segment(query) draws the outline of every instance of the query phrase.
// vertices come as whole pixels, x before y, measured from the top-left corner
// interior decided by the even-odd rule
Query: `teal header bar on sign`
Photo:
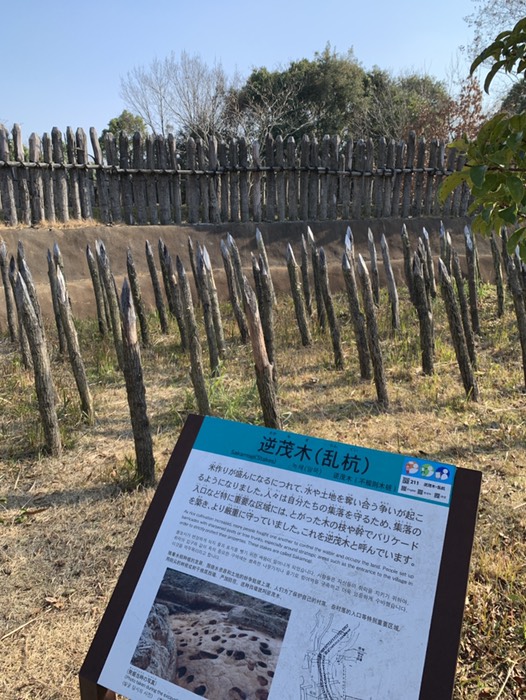
[[[193,448],[204,451],[346,484],[446,506],[450,503],[456,468],[452,465],[320,439],[294,433],[229,421],[212,417],[205,417]]]

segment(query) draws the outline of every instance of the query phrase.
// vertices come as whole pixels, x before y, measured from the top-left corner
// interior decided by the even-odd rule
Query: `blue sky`
[[[148,65],[155,57],[163,58],[173,51],[200,55],[207,63],[220,62],[228,73],[238,72],[245,78],[253,67],[277,68],[299,58],[311,58],[328,43],[340,53],[352,47],[356,57],[367,70],[375,64],[396,74],[411,71],[423,72],[445,80],[461,46],[468,43],[472,32],[463,18],[474,10],[473,0],[368,0],[264,0],[201,0],[194,2],[175,0],[89,0],[20,0],[2,3],[2,85],[0,105],[0,122],[10,129],[14,123],[20,123],[25,142],[32,131],[41,135],[55,126],[61,129],[94,126],[100,134],[111,118],[119,115],[126,106],[120,96],[120,79],[135,66]]]

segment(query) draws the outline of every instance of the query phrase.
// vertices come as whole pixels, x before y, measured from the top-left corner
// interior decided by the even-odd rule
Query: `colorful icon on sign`
[[[430,464],[423,464],[421,468],[421,475],[427,478],[431,477],[434,473],[435,472],[434,467]]]
[[[408,474],[416,474],[419,470],[419,466],[417,462],[412,461],[408,461],[405,465],[405,472]]]
[[[442,466],[443,467],[438,467],[435,473],[435,477],[440,480],[444,481],[448,479],[450,475],[450,471],[448,467]]]

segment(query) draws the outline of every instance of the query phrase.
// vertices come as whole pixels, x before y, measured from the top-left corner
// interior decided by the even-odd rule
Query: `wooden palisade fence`
[[[326,136],[320,141],[305,135],[298,144],[293,138],[267,137],[262,147],[241,138],[219,143],[214,136],[206,143],[197,138],[177,145],[174,136],[133,136],[106,134],[101,145],[94,127],[90,129],[89,141],[83,129],[67,129],[65,137],[56,127],[41,137],[31,133],[28,150],[24,149],[20,127],[16,124],[10,133],[0,124],[0,200],[3,219],[7,225],[34,225],[42,222],[95,219],[105,223],[146,224],[212,223],[262,221],[314,221],[386,217],[435,216],[465,216],[470,198],[469,188],[462,184],[443,204],[438,201],[438,188],[445,175],[464,166],[463,157],[438,139],[429,141],[411,132],[406,140],[364,139],[341,141],[338,136]]]

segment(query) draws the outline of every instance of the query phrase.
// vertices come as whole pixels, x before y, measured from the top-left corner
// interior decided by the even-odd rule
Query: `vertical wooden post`
[[[14,159],[19,164],[16,171],[17,175],[19,213],[20,222],[28,227],[31,223],[31,208],[28,178],[28,170],[25,161],[25,154],[23,146],[21,129],[19,125],[15,124],[12,131],[13,141]]]
[[[208,188],[209,179],[208,175],[203,174],[207,169],[207,150],[201,138],[197,137],[196,140],[196,150],[197,166],[200,173],[197,177],[199,195],[200,213],[200,220],[205,223],[209,223],[210,219],[210,210],[209,187]]]
[[[370,228],[368,228],[368,246],[371,268],[371,272],[370,270],[373,298],[376,306],[379,306],[380,299],[379,284],[379,277],[377,255],[373,234]]]
[[[257,141],[252,142],[252,163],[254,169],[252,173],[252,198],[253,220],[256,222],[260,222],[262,218],[261,191],[261,174],[260,170],[261,164],[260,160],[259,145]]]
[[[22,309],[16,297],[16,290],[15,292],[16,283],[19,273],[17,272],[15,259],[12,255],[9,262],[9,278],[10,284],[15,300],[18,324],[18,337],[20,345],[21,358],[23,366],[26,370],[32,368],[32,361],[28,338],[24,327]]]
[[[365,319],[364,315],[361,311],[355,274],[355,262],[352,233],[348,226],[345,241],[345,251],[342,258],[342,268],[345,284],[351,320],[353,327],[355,340],[359,363],[360,373],[360,377],[364,380],[371,380],[371,361],[369,352]]]
[[[13,177],[13,167],[3,166],[0,170],[0,189],[4,221],[10,226],[16,226],[18,223],[18,217],[14,190]],[[9,140],[7,130],[3,124],[0,124],[0,161],[7,164],[10,160],[9,151]]]
[[[172,222],[172,218],[170,196],[170,180],[169,176],[166,172],[168,165],[167,143],[162,135],[156,135],[153,143],[154,151],[154,161],[156,169],[160,171],[156,177],[157,183],[157,193],[159,205],[159,221],[161,225],[168,225]]]
[[[310,345],[312,341],[311,335],[305,303],[300,281],[298,268],[291,245],[288,243],[286,258],[289,277],[296,318],[301,339],[302,345],[306,347]]]
[[[300,219],[306,222],[309,218],[309,180],[310,174],[309,170],[310,150],[310,143],[308,135],[304,134],[302,138],[300,149]]]
[[[402,225],[401,235],[404,261],[404,273],[411,301],[414,303],[414,288],[412,276],[412,259],[411,249],[408,232],[405,224]]]
[[[169,331],[165,307],[153,254],[151,246],[148,240],[145,243],[145,252],[153,288],[155,301],[162,334],[168,334]]]
[[[220,245],[221,253],[223,261],[230,299],[234,315],[240,332],[241,340],[244,345],[248,340],[248,328],[241,304],[230,252],[228,245],[222,239]]]
[[[51,251],[48,249],[47,253],[48,273],[52,303],[57,331],[59,349],[59,353],[62,357],[66,351],[67,347],[67,342],[60,310],[60,305],[58,296],[59,292],[58,288],[56,268]]]
[[[387,409],[389,405],[389,401],[386,382],[377,324],[376,313],[368,271],[364,261],[361,255],[359,255],[358,262],[358,273],[361,285],[361,289],[365,314],[367,322],[367,333],[369,349],[373,368],[373,373],[378,402],[383,408]]]
[[[217,291],[210,257],[207,248],[203,244],[202,252],[204,267],[204,278],[208,289],[210,300],[212,318],[219,356],[221,360],[225,357],[226,349],[223,327]]]
[[[288,220],[293,221],[298,220],[298,193],[299,179],[297,170],[296,153],[296,143],[293,136],[288,136],[286,146],[286,161],[287,165],[286,174],[286,182],[288,206]]]
[[[212,313],[211,303],[209,289],[206,278],[206,274],[205,265],[202,252],[198,248],[196,259],[196,270],[198,279],[198,283],[197,287],[203,310],[203,318],[207,340],[210,366],[213,375],[218,375],[220,362],[217,340]]]
[[[277,171],[276,174],[277,215],[278,221],[285,221],[286,217],[286,184],[284,172],[284,144],[282,136],[278,135],[275,140],[275,163]]]
[[[392,267],[387,239],[384,234],[382,234],[381,241],[381,248],[387,287],[391,310],[391,328],[396,334],[400,329],[399,300],[396,283]]]
[[[407,144],[405,172],[403,178],[402,207],[401,218],[406,218],[411,215],[412,211],[411,203],[412,199],[412,188],[414,173],[414,162],[416,146],[416,134],[414,131],[410,131]]]
[[[44,162],[48,165],[43,171],[43,180],[44,200],[45,218],[47,222],[51,224],[55,222],[56,218],[55,211],[55,196],[54,179],[53,162],[52,145],[51,140],[48,134],[44,132],[42,139],[42,149]]]
[[[88,163],[87,136],[82,128],[78,128],[75,135],[77,159],[79,165],[84,167],[79,168],[78,174],[79,190],[81,217],[86,220],[93,219],[93,205],[91,197],[91,181],[90,174],[86,167]]]
[[[464,284],[459,258],[456,250],[452,249],[452,274],[455,280],[459,305],[460,314],[462,321],[468,354],[473,368],[476,368],[477,364],[475,342],[471,321],[469,306],[465,295]]]
[[[274,286],[272,281],[269,262],[264,241],[263,236],[259,228],[256,228],[256,243],[258,251],[263,260],[268,276],[268,280],[271,293],[272,302],[275,306],[276,303],[276,296]]]
[[[46,448],[51,455],[58,457],[62,452],[62,446],[58,421],[55,404],[55,398],[56,394],[53,382],[50,363],[43,331],[30,298],[22,274],[17,274],[14,279],[15,298],[28,340],[32,359],[35,382],[35,386],[43,429],[45,438]]]
[[[352,181],[352,217],[360,220],[364,214],[363,202],[365,186],[365,178],[363,174],[365,170],[366,145],[363,139],[359,139],[355,145],[353,170],[359,174],[353,176]],[[375,178],[375,191],[377,186],[380,187],[381,183],[377,183]],[[372,178],[368,178],[370,181]]]
[[[310,227],[307,227],[307,237],[311,252],[311,258],[313,274],[313,278],[315,291],[315,296],[317,311],[317,317],[318,325],[321,330],[325,330],[325,323],[326,315],[321,287],[319,264],[319,251],[315,243],[314,236]]]
[[[97,193],[99,208],[99,215],[102,222],[106,224],[111,223],[110,203],[108,179],[107,173],[104,169],[102,152],[95,127],[90,127],[90,139],[93,151],[94,161],[98,167],[96,173],[97,189]]]
[[[122,222],[121,203],[120,178],[117,169],[119,162],[117,155],[117,149],[114,135],[110,132],[106,132],[103,139],[107,164],[109,168],[107,174],[109,182],[109,194],[111,215],[112,223],[118,223]]]
[[[229,156],[231,172],[230,173],[230,220],[237,223],[240,219],[240,180],[238,158],[238,143],[236,139],[231,139],[229,143]]]
[[[519,277],[519,273],[511,256],[509,256],[507,262],[508,274],[508,278],[516,316],[519,336],[521,347],[524,381],[526,387],[526,310],[524,296],[522,286]]]
[[[6,312],[10,341],[12,343],[16,343],[18,339],[16,324],[16,313],[14,304],[13,291],[8,276],[8,269],[7,250],[5,242],[0,239],[0,272],[4,289],[5,302],[6,306]]]
[[[133,225],[134,221],[133,208],[133,193],[132,176],[126,172],[130,165],[129,142],[128,136],[122,131],[119,136],[119,166],[121,170],[120,177],[120,181],[122,196],[124,223],[128,225]]]
[[[181,181],[181,176],[179,172],[180,168],[176,146],[176,140],[172,133],[167,136],[167,147],[169,164],[169,168],[175,172],[171,175],[170,184],[171,198],[174,215],[174,222],[177,224],[181,224],[182,220],[182,204]]]
[[[148,135],[145,140],[146,162],[146,190],[148,215],[150,224],[157,225],[159,221],[157,182],[157,177],[155,173],[155,149],[154,138]]]
[[[272,366],[268,358],[263,335],[256,296],[245,278],[244,280],[243,295],[245,311],[249,328],[249,332],[255,364],[256,381],[263,413],[264,425],[271,428],[281,429],[282,425],[279,411]]]
[[[59,309],[69,357],[72,370],[79,394],[81,405],[81,411],[86,421],[91,425],[94,421],[94,411],[93,402],[87,379],[84,363],[82,358],[76,330],[72,314],[64,278],[60,267],[56,267],[56,275],[57,297]]]
[[[147,204],[146,175],[142,172],[137,172],[134,176],[132,181],[133,195],[135,206],[137,221],[138,225],[144,225],[148,223]],[[136,132],[133,137],[132,146],[132,165],[135,170],[143,170],[145,165],[142,138],[140,132]]]
[[[136,318],[129,286],[126,278],[122,288],[120,303],[121,327],[121,334],[123,342],[123,370],[133,433],[136,459],[136,479],[138,484],[145,487],[153,486],[155,482],[155,463],[149,418],[147,413],[146,396],[136,324]]]
[[[247,223],[250,219],[249,188],[248,173],[248,149],[246,141],[244,137],[241,137],[238,142],[239,152],[239,168],[240,172],[239,177],[239,185],[240,201],[241,221]]]
[[[427,302],[427,296],[425,286],[422,262],[416,252],[413,257],[413,275],[415,299],[415,305],[419,321],[420,333],[420,343],[422,370],[424,375],[432,375],[434,371],[434,336],[433,317]]]
[[[71,208],[71,213],[74,220],[78,221],[82,218],[81,213],[80,195],[78,171],[76,167],[77,163],[77,153],[75,133],[71,127],[67,127],[66,132],[66,142],[67,158],[68,164],[74,166],[68,170],[67,178],[69,183],[69,200]]]
[[[334,360],[335,367],[340,370],[344,368],[344,362],[340,331],[339,325],[334,308],[332,297],[329,284],[328,270],[326,256],[323,247],[320,247],[319,252],[320,276],[320,283],[330,331],[333,348]]]
[[[497,298],[497,314],[500,319],[504,315],[505,305],[505,290],[503,280],[503,275],[502,271],[501,258],[497,243],[495,234],[492,230],[490,240],[495,278]]]
[[[467,398],[474,401],[478,401],[478,388],[472,366],[470,361],[461,317],[449,274],[443,261],[439,258],[439,275],[441,291],[447,314],[452,340],[464,387]]]
[[[25,283],[25,287],[35,311],[35,313],[43,333],[44,333],[44,323],[40,305],[38,298],[36,286],[25,258],[25,253],[22,241],[19,240],[17,248],[17,263],[19,271]]]
[[[308,216],[311,221],[316,221],[318,217],[319,182],[319,165],[318,142],[315,136],[311,137],[310,144],[309,165],[310,169],[309,186],[309,191],[308,196],[309,200],[308,207]]]
[[[31,206],[31,217],[32,223],[37,224],[45,219],[44,196],[42,174],[41,168],[37,167],[29,171],[29,190]],[[39,136],[33,133],[29,139],[29,158],[30,162],[40,165],[41,157],[41,141]]]
[[[309,276],[308,249],[305,237],[302,233],[301,238],[301,273],[303,294],[305,299],[305,303],[308,315],[311,317],[313,312]]]
[[[227,245],[231,256],[235,279],[238,287],[238,292],[240,299],[242,299],[243,293],[243,287],[244,283],[243,278],[242,264],[239,250],[235,241],[231,234],[227,234]]]
[[[217,140],[214,135],[208,138],[208,168],[213,174],[208,177],[209,203],[209,219],[211,223],[216,224],[221,223],[221,219],[219,205],[219,176],[217,171],[218,167],[217,154]]]
[[[478,309],[477,275],[476,264],[475,247],[471,229],[467,226],[464,227],[465,246],[467,269],[467,274],[470,310],[473,332],[480,336],[480,325]]]
[[[229,221],[230,195],[229,181],[228,150],[226,142],[221,141],[218,145],[218,158],[220,170],[219,182],[220,184],[220,205],[219,222],[225,222]]]
[[[266,196],[265,217],[266,221],[274,222],[275,218],[276,198],[276,176],[274,170],[275,161],[274,154],[274,140],[271,134],[267,133],[265,140],[265,155],[266,175],[265,179],[266,185]]]
[[[430,243],[430,239],[429,234],[425,227],[423,227],[422,237],[424,246],[426,251],[426,256],[428,277],[430,286],[430,293],[432,298],[435,298],[437,293],[436,284],[436,280],[434,268],[433,257]]]
[[[111,272],[109,259],[107,255],[106,249],[102,241],[97,240],[95,244],[99,271],[106,293],[111,321],[111,326],[116,353],[119,368],[122,370],[123,366],[123,343],[120,319],[118,298],[114,278]]]
[[[107,303],[104,297],[104,291],[100,279],[97,264],[89,245],[89,243],[86,248],[86,256],[95,296],[99,332],[102,337],[106,335],[108,325],[107,321],[106,310]]]
[[[141,292],[139,281],[134,262],[131,249],[128,246],[127,253],[127,271],[131,293],[137,317],[138,316],[141,335],[141,339],[143,347],[146,347],[150,345],[148,323]]]
[[[55,203],[57,214],[59,221],[64,222],[69,221],[68,190],[68,183],[66,170],[64,167],[64,153],[62,135],[58,128],[53,127],[51,134],[52,144],[52,150],[53,162],[55,166]]]
[[[202,359],[202,350],[198,335],[197,327],[191,293],[190,287],[184,266],[178,255],[176,258],[176,267],[181,293],[181,297],[187,330],[190,360],[190,375],[196,398],[198,408],[198,412],[202,415],[207,415],[211,412],[204,374]]]

